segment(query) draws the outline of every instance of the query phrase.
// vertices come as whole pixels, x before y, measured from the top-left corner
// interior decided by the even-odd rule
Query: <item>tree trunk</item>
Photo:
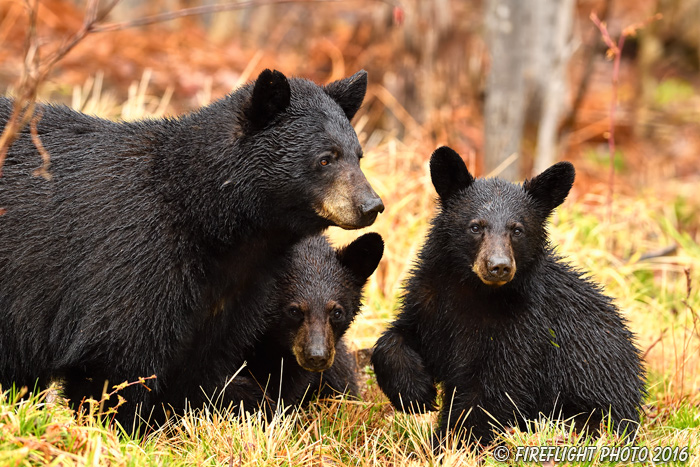
[[[486,41],[490,54],[491,63],[486,85],[486,95],[484,115],[485,132],[484,139],[484,170],[486,174],[498,175],[508,180],[515,180],[519,177],[518,160],[514,160],[507,166],[503,165],[509,157],[520,152],[526,100],[525,94],[524,70],[527,59],[527,47],[523,47],[523,43],[527,36],[528,26],[526,17],[528,10],[524,4],[529,2],[524,0],[488,0],[485,12]]]
[[[538,129],[536,150],[534,162],[534,174],[540,173],[556,162],[559,125],[569,105],[567,67],[572,51],[571,34],[574,16],[574,0],[548,0],[540,3],[534,22],[535,43],[532,52],[534,56],[532,62],[534,66],[531,75],[536,81],[537,95],[541,97],[541,116]]]
[[[568,60],[571,54],[571,35],[574,11],[574,0],[488,0],[485,19],[487,43],[491,58],[491,68],[486,83],[484,166],[486,173],[500,176],[509,180],[515,180],[525,175],[522,169],[526,167],[521,156],[523,145],[523,127],[536,128],[535,172],[540,172],[556,160],[558,127],[565,108],[569,105],[566,85]]]

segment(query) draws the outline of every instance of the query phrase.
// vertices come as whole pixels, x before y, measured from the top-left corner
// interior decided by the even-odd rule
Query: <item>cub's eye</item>
[[[294,318],[300,318],[303,314],[301,310],[298,306],[290,306],[287,311],[288,315]]]
[[[518,237],[522,235],[523,233],[523,229],[519,227],[515,227],[513,230],[513,236]]]
[[[319,160],[319,164],[322,166],[326,166],[330,164],[330,157],[324,157]]]
[[[470,232],[474,234],[482,233],[481,232],[481,226],[477,224],[472,224],[469,228]]]
[[[335,307],[331,312],[331,318],[337,320],[341,319],[342,318],[344,314],[344,310],[340,307]]]

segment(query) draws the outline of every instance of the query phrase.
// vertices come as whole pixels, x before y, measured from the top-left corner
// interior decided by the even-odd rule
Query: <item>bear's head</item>
[[[301,228],[313,226],[307,230],[314,232],[331,225],[352,229],[369,226],[384,209],[382,201],[370,185],[360,168],[363,151],[350,121],[361,106],[367,87],[367,72],[360,71],[350,77],[321,86],[305,79],[294,78],[288,79],[279,71],[264,70],[256,81],[244,89],[243,115],[238,122],[240,137],[237,143],[247,157],[254,157],[260,167],[254,172],[263,178],[255,187],[265,187],[258,195],[264,194],[268,204],[262,207],[269,219],[280,218],[287,224],[291,216]]]
[[[324,236],[310,237],[296,245],[278,285],[279,299],[276,304],[269,336],[284,349],[285,353],[292,355],[304,370],[319,372],[326,370],[333,364],[336,344],[350,326],[361,305],[362,290],[367,280],[377,267],[382,256],[384,245],[381,236],[375,233],[368,233],[358,238],[348,245],[338,249],[331,248]]]
[[[574,182],[575,172],[573,165],[568,162],[560,162],[552,166],[539,175],[518,185],[497,178],[475,179],[468,170],[461,157],[449,147],[441,147],[434,152],[430,161],[431,178],[439,196],[441,209],[434,222],[435,231],[445,244],[446,253],[464,272],[465,280],[476,277],[479,282],[491,287],[499,287],[512,282],[536,260],[544,256],[547,245],[546,222],[552,211],[565,200]]]

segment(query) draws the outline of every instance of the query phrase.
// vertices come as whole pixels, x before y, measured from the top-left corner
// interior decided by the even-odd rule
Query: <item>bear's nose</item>
[[[325,356],[319,356],[308,356],[307,361],[311,367],[316,368],[320,368],[325,366],[327,359]]]
[[[487,269],[490,275],[497,279],[501,279],[506,278],[510,275],[512,267],[511,262],[508,257],[502,256],[497,256],[489,258],[487,262]]]
[[[327,363],[329,357],[329,353],[324,345],[320,345],[320,343],[315,343],[308,347],[305,357],[306,363],[313,369],[325,367]]]
[[[360,210],[362,215],[367,215],[375,213],[382,213],[385,209],[384,205],[382,201],[378,196],[364,203],[360,206]]]

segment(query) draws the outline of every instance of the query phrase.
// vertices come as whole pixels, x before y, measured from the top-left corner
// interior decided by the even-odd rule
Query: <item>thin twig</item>
[[[614,188],[615,160],[615,139],[614,135],[615,127],[615,120],[617,104],[617,94],[619,82],[619,72],[622,53],[626,37],[635,35],[638,30],[657,20],[661,19],[663,15],[657,14],[640,23],[635,23],[624,28],[616,44],[611,37],[608,31],[606,24],[599,19],[594,11],[589,17],[599,30],[604,41],[608,47],[607,57],[614,60],[612,79],[611,101],[609,119],[609,135],[608,139],[609,155],[609,168],[607,202],[607,218],[609,225],[612,220],[612,201]]]
[[[593,73],[594,60],[596,56],[596,48],[594,44],[594,38],[592,37],[587,40],[584,46],[584,60],[585,64],[581,79],[577,89],[577,93],[567,117],[563,120],[560,129],[560,133],[568,133],[572,131],[574,123],[576,122],[583,100],[587,93]],[[609,14],[612,0],[608,0],[604,2],[599,18],[601,22],[605,22]]]
[[[50,156],[43,145],[38,134],[38,123],[43,115],[43,111],[38,111],[33,117],[30,124],[30,133],[32,141],[42,158],[42,165],[33,172],[33,176],[40,176],[47,180],[51,180],[51,175],[49,171],[50,163]]]
[[[608,137],[609,161],[608,190],[606,203],[608,224],[612,222],[612,200],[614,188],[614,179],[615,139],[614,135],[615,127],[615,119],[617,104],[617,90],[619,82],[619,69],[621,58],[621,51],[624,45],[625,35],[621,34],[616,45],[611,38],[605,23],[600,21],[598,17],[595,13],[591,13],[590,18],[600,31],[602,38],[608,47],[607,56],[614,59],[612,79],[611,99],[609,117],[609,133]]]
[[[0,176],[2,176],[2,169],[10,146],[24,127],[33,120],[38,85],[43,82],[56,64],[90,33],[95,25],[104,19],[111,9],[117,4],[119,0],[114,0],[104,9],[98,13],[99,0],[89,0],[86,9],[86,14],[81,28],[74,34],[55,52],[43,63],[40,59],[40,48],[38,44],[36,29],[38,6],[38,0],[34,0],[33,5],[26,0],[25,4],[29,12],[29,27],[25,43],[25,60],[24,67],[18,88],[18,93],[14,101],[12,113],[6,124],[0,137]],[[37,146],[43,160],[43,168],[48,168],[48,153]],[[38,139],[38,132],[31,134],[36,146]],[[49,174],[39,169],[38,174],[44,176]]]
[[[648,347],[641,357],[642,360],[645,360],[647,356],[650,352],[658,343],[662,341],[666,333],[667,329],[663,329],[659,337]]]

